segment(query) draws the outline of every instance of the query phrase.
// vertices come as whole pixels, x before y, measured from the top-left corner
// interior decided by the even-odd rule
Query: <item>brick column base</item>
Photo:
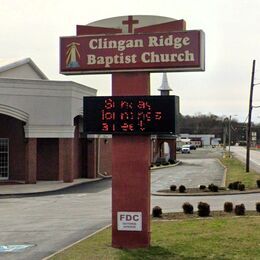
[[[35,184],[36,183],[37,169],[37,139],[35,138],[28,138],[28,141],[26,145],[25,158],[25,183],[31,184]]]
[[[97,174],[97,155],[98,157],[97,150],[97,139],[93,138],[89,138],[88,140],[87,138],[87,177],[90,178],[96,178]]]
[[[63,179],[64,182],[73,182],[74,177],[73,173],[74,169],[74,152],[73,154],[74,149],[73,145],[74,143],[72,138],[62,138],[60,139],[59,140],[59,179]]]

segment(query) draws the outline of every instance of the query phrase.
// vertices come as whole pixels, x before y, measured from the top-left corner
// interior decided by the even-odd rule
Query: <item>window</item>
[[[6,138],[0,138],[0,178],[8,178],[9,172],[9,140]]]

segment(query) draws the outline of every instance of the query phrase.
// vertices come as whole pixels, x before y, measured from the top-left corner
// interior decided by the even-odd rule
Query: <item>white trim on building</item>
[[[24,127],[25,133],[25,137],[30,138],[74,138],[74,118],[79,115],[82,115],[83,99],[84,96],[95,96],[97,91],[98,90],[70,81],[57,81],[47,80],[47,78],[30,59],[25,59],[21,61],[14,62],[9,65],[0,66],[0,113],[19,119],[26,123]],[[41,75],[43,79],[27,79],[27,74],[22,78],[8,78],[2,77],[2,73],[8,70],[26,65],[27,64],[31,65],[31,70],[35,70],[37,75]],[[30,77],[34,73],[29,72]],[[25,69],[24,73],[28,72]]]

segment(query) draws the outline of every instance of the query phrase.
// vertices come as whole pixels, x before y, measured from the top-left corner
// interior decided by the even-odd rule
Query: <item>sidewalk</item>
[[[62,181],[39,181],[38,180],[36,184],[10,184],[0,185],[0,196],[24,195],[28,195],[39,194],[55,191],[62,190],[70,187],[79,185],[84,183],[88,183],[95,182],[102,180],[102,178],[88,179],[84,178],[86,179],[76,179],[72,182],[70,183],[66,183]]]

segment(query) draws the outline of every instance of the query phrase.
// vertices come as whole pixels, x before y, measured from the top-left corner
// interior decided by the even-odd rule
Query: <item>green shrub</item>
[[[256,205],[256,211],[260,213],[260,202],[257,202]]]
[[[170,188],[171,191],[176,191],[177,187],[176,185],[171,185]]]
[[[237,181],[235,182],[233,182],[233,188],[234,190],[238,190],[239,184],[242,182]]]
[[[208,189],[211,191],[212,190],[212,186],[214,186],[214,184],[212,183],[208,185]]]
[[[169,162],[162,162],[162,165],[165,166],[169,165]]]
[[[186,189],[187,188],[183,185],[180,185],[179,188],[179,192],[181,193],[185,193]]]
[[[185,214],[193,214],[193,206],[188,202],[186,202],[182,205],[183,211]]]
[[[229,183],[228,188],[228,189],[232,190],[233,188],[233,183]]]
[[[162,215],[162,211],[161,207],[157,206],[155,206],[152,210],[152,216],[158,218],[160,218]]]
[[[198,207],[198,215],[201,217],[205,217],[209,216],[210,212],[210,205],[206,203],[202,202],[199,202]]]
[[[211,192],[218,192],[219,189],[218,186],[217,186],[212,183],[212,184],[209,185],[208,188]]]
[[[224,205],[224,212],[229,212],[229,213],[233,211],[233,203],[231,202],[225,202]]]
[[[211,191],[214,192],[218,192],[219,191],[219,187],[217,185],[213,185]]]
[[[175,164],[177,162],[173,159],[169,159],[168,162],[171,164]]]
[[[256,183],[258,188],[260,188],[260,180],[257,180]]]
[[[240,181],[236,181],[234,182],[229,184],[228,187],[229,189],[238,190],[239,189],[239,185],[242,183]]]
[[[239,183],[238,186],[238,190],[240,191],[244,191],[245,189],[245,185],[243,183]]]
[[[201,190],[205,190],[206,188],[206,186],[204,185],[200,185],[199,188]]]
[[[245,208],[244,204],[239,204],[241,205],[236,205],[235,207],[235,211],[234,209],[236,215],[245,215]]]

